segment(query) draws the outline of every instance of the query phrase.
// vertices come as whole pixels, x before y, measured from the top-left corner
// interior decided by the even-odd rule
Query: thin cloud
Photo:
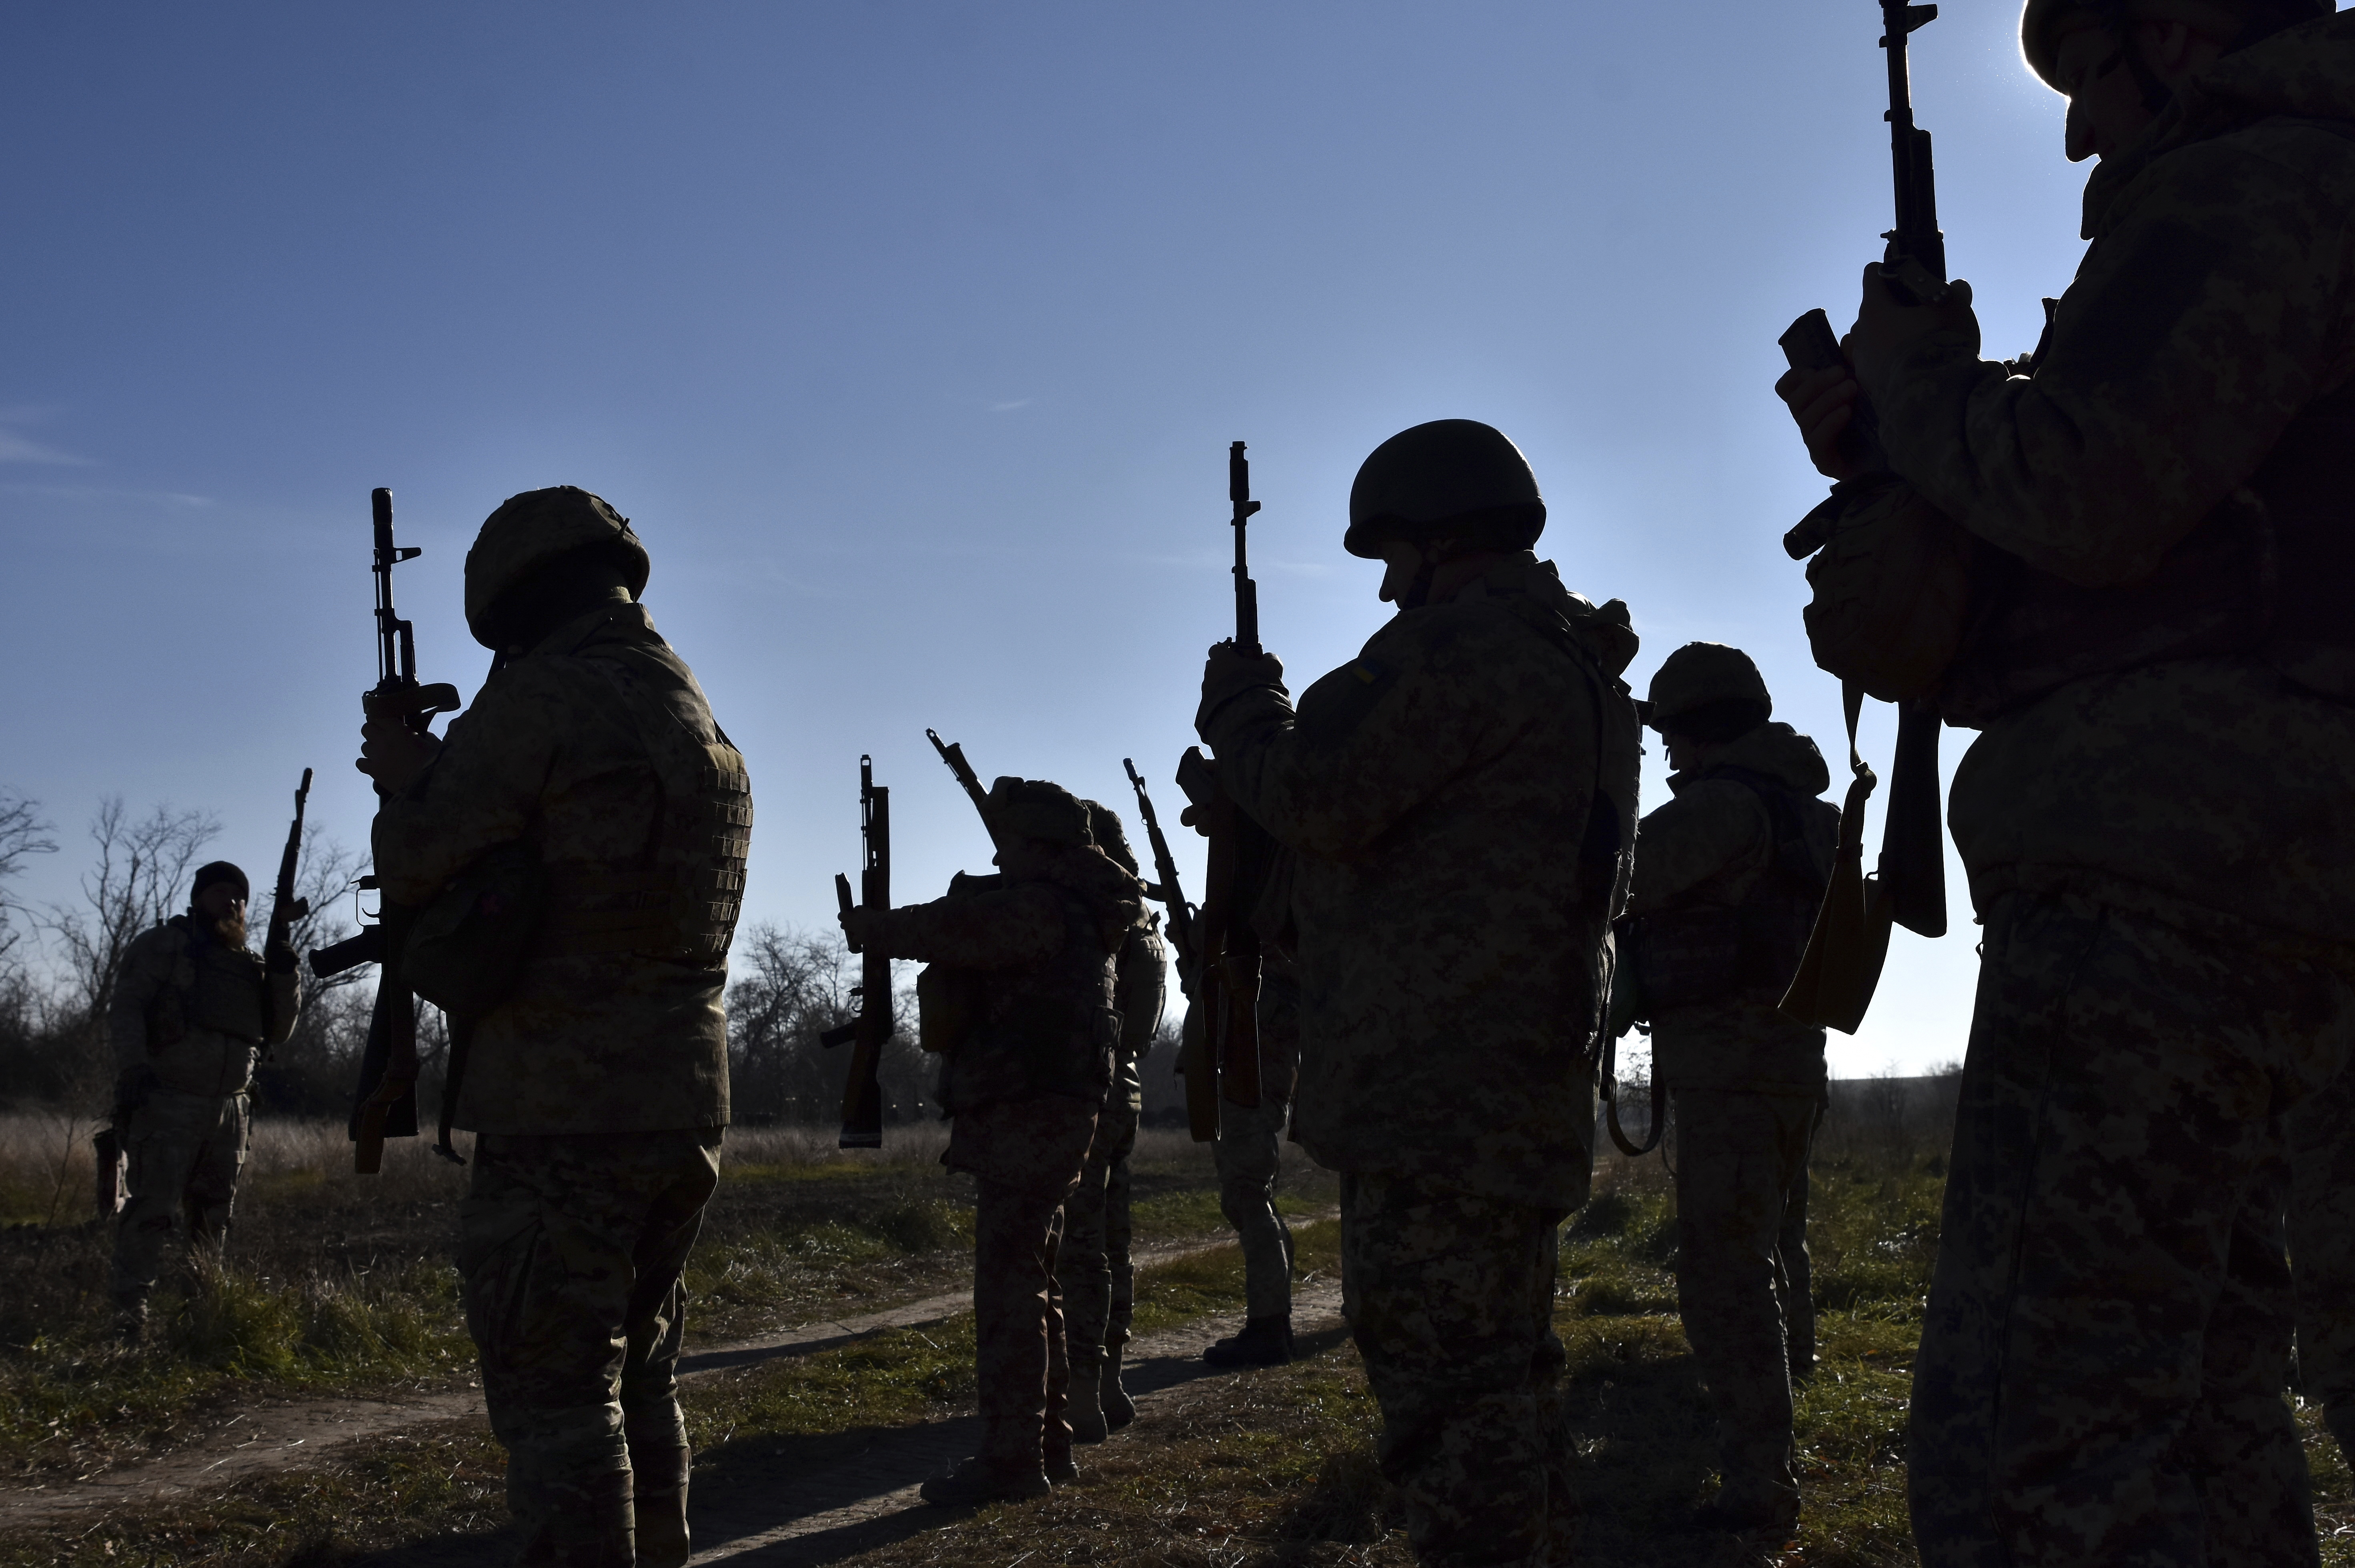
[[[92,460],[60,452],[36,442],[14,431],[0,428],[0,462],[59,466],[93,466]]]

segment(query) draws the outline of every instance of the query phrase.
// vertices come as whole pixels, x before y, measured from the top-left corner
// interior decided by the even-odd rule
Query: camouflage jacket
[[[2142,140],[2097,166],[2084,190],[2085,255],[2030,377],[1980,359],[1975,321],[1916,342],[1869,387],[1893,468],[1971,533],[2035,569],[2088,587],[2137,583],[2254,476],[2294,419],[2355,376],[2355,14],[2297,27],[2216,62],[2187,84]],[[2179,658],[2075,679],[1993,720],[1959,765],[1952,790],[1951,822],[1980,909],[2009,889],[2073,889],[2157,913],[2332,945],[2355,942],[2355,818],[2345,810],[2346,780],[2355,776],[2355,705],[2307,694],[2254,654]]]
[[[1348,663],[1304,691],[1296,714],[1281,686],[1250,689],[1197,718],[1227,787],[1246,813],[1298,854],[1292,895],[1301,987],[1301,1058],[1293,1136],[1329,1169],[1404,1171],[1514,1201],[1568,1208],[1584,1200],[1591,1153],[1597,997],[1607,993],[1610,920],[1619,912],[1634,829],[1638,743],[1632,704],[1618,677],[1637,646],[1623,604],[1597,608],[1562,588],[1550,565],[1524,551],[1446,603],[1399,613]]]
[[[729,1113],[723,964],[692,964],[631,952],[573,952],[552,935],[565,919],[569,889],[632,879],[665,808],[664,793],[639,722],[585,650],[604,639],[668,652],[641,605],[616,603],[571,622],[491,675],[464,714],[452,721],[441,756],[410,789],[381,803],[374,827],[374,859],[389,899],[420,906],[488,849],[527,837],[537,843],[551,883],[548,922],[511,994],[477,1023],[455,1125],[479,1132],[550,1134],[679,1129],[726,1125]],[[682,718],[718,736],[706,701],[688,676]]]
[[[1114,1062],[1123,1034],[1116,1002],[1117,961],[1144,914],[1142,884],[1096,849],[1083,847],[1060,852],[1035,880],[960,877],[948,896],[925,903],[894,908],[877,919],[867,938],[890,955],[974,973],[980,983],[974,1018],[943,1063],[938,1096],[952,1115],[994,1104],[1050,1095],[1104,1100],[1114,1083]]]
[[[1147,910],[1127,933],[1116,962],[1115,995],[1122,1021],[1114,1083],[1107,1103],[1124,1104],[1140,1113],[1143,1106],[1141,1063],[1150,1052],[1165,1008],[1168,962],[1167,946],[1160,934],[1158,912]]]
[[[1776,846],[1767,806],[1754,789],[1730,777],[1677,775],[1668,781],[1675,797],[1641,819],[1628,912],[1635,916],[1654,916],[1700,906],[1737,910],[1763,886]],[[1668,1088],[1814,1093],[1825,1082],[1825,1031],[1785,1018],[1775,1007],[1779,996],[1751,991],[1652,1012],[1653,1072]],[[1728,745],[1718,764],[1764,775],[1800,796],[1818,796],[1829,784],[1828,770],[1815,742],[1782,723],[1769,723]],[[1817,801],[1806,824],[1807,847],[1821,871],[1828,875],[1838,840],[1838,809]]]
[[[255,1063],[266,1046],[283,1043],[293,1031],[300,1009],[301,987],[297,972],[270,973],[260,957],[246,949],[230,950],[196,930],[185,913],[141,934],[126,949],[109,1003],[109,1031],[118,1072],[143,1066],[154,1072],[155,1086],[178,1093],[226,1096],[248,1090]]]

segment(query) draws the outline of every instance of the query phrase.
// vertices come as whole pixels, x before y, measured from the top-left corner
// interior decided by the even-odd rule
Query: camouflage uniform
[[[1120,1019],[1114,1007],[1116,958],[1144,913],[1140,884],[1083,839],[1058,846],[1032,876],[970,879],[949,897],[879,914],[864,937],[890,955],[974,973],[983,982],[977,1017],[946,1056],[939,1095],[954,1123],[944,1165],[974,1173],[978,1183],[975,1289],[978,1400],[985,1427],[979,1463],[1010,1480],[1068,1466],[1071,1432],[1063,1415],[1070,1375],[1057,1267],[1063,1203],[1081,1180],[1111,1079]],[[993,803],[1015,782],[1001,780]]]
[[[1288,1226],[1273,1201],[1281,1166],[1281,1145],[1298,1068],[1300,987],[1295,965],[1272,951],[1265,953],[1257,1013],[1262,1087],[1259,1105],[1247,1108],[1222,1099],[1214,1152],[1222,1215],[1237,1232],[1245,1264],[1247,1317],[1252,1319],[1288,1319],[1291,1305],[1293,1244]]]
[[[2028,377],[1981,360],[1967,315],[1902,350],[1866,384],[1893,468],[1978,540],[1996,593],[1940,701],[1985,731],[1955,772],[1950,816],[1987,935],[1940,1247],[1913,1401],[1912,1505],[1925,1563],[2313,1562],[2303,1461],[2280,1397],[2291,1308],[2280,1236],[2286,1177],[2280,1113],[2337,1073],[2355,1019],[2355,841],[2344,799],[2355,765],[2355,692],[2345,626],[2350,375],[2355,355],[2355,18],[2341,14],[2232,52],[2188,80],[2142,138],[2101,164],[2085,188],[2087,252]]]
[[[1754,977],[1710,975],[1725,994],[1652,1008],[1653,1072],[1676,1098],[1678,1296],[1685,1329],[1719,1412],[1723,1505],[1769,1515],[1796,1514],[1798,1487],[1791,1467],[1793,1417],[1789,1371],[1812,1370],[1815,1329],[1805,1237],[1808,1154],[1825,1095],[1825,1031],[1785,1018],[1774,1006],[1790,977],[1778,965]],[[1642,942],[1682,911],[1742,912],[1756,902],[1787,835],[1816,873],[1811,896],[1819,901],[1837,842],[1838,809],[1814,798],[1828,785],[1828,772],[1814,742],[1781,723],[1767,723],[1728,743],[1708,772],[1670,778],[1675,798],[1643,818],[1630,907]],[[1790,820],[1778,823],[1760,788],[1777,791]],[[1797,937],[1803,943],[1809,903],[1800,903]]]
[[[462,1290],[494,1428],[509,1451],[508,1499],[527,1534],[527,1561],[603,1562],[643,1564],[684,1564],[688,1449],[674,1389],[685,1296],[680,1276],[717,1174],[721,1131],[729,1120],[723,959],[736,916],[751,813],[747,774],[687,667],[657,634],[643,607],[618,595],[503,656],[426,773],[379,806],[373,846],[389,900],[419,906],[488,850],[521,838],[536,845],[548,875],[549,905],[532,950],[505,1000],[475,1022],[456,1125],[480,1135],[459,1230]]]
[[[1104,1371],[1128,1339],[1134,1304],[1129,1167],[1142,1108],[1141,1061],[1150,1051],[1166,998],[1167,948],[1157,932],[1158,915],[1150,912],[1127,935],[1116,964],[1116,996],[1122,1020],[1113,1085],[1106,1094],[1077,1189],[1066,1202],[1057,1274],[1063,1307],[1069,1365],[1074,1387],[1096,1387],[1101,1401]]]
[[[1400,1488],[1417,1555],[1426,1564],[1566,1559],[1574,1512],[1564,1486],[1567,1436],[1558,1403],[1563,1352],[1550,1328],[1556,1225],[1586,1197],[1593,1120],[1593,1045],[1634,815],[1637,744],[1632,704],[1617,677],[1637,644],[1621,604],[1598,609],[1562,588],[1551,566],[1519,549],[1447,603],[1401,612],[1369,640],[1358,658],[1309,687],[1295,713],[1273,667],[1210,670],[1196,728],[1217,751],[1221,781],[1244,812],[1299,856],[1293,892],[1301,992],[1296,1138],[1320,1164],[1342,1173],[1346,1311],[1385,1417],[1380,1462]]]
[[[290,1037],[301,1005],[298,974],[271,970],[250,951],[227,949],[200,921],[184,913],[140,935],[125,952],[110,1003],[108,1029],[130,1116],[122,1132],[129,1162],[127,1202],[121,1215],[112,1265],[115,1306],[135,1323],[172,1248],[203,1247],[218,1256],[231,1218],[236,1187],[248,1147],[250,1115],[249,1093],[254,1064],[265,1048]]]

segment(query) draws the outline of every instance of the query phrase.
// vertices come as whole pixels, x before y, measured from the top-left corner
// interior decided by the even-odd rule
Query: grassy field
[[[1688,1517],[1710,1487],[1711,1426],[1674,1310],[1675,1221],[1661,1159],[1604,1161],[1593,1200],[1566,1232],[1557,1320],[1570,1351],[1571,1416],[1582,1462],[1582,1563],[1609,1565],[1897,1565],[1915,1563],[1903,1516],[1902,1446],[1908,1375],[1934,1248],[1943,1169],[1930,1130],[1937,1119],[1852,1116],[1829,1123],[1815,1172],[1811,1218],[1822,1361],[1797,1403],[1806,1514],[1789,1541],[1736,1541],[1692,1531]],[[1082,1456],[1083,1479],[1038,1502],[916,1520],[895,1540],[839,1560],[879,1568],[995,1568],[1059,1563],[1117,1565],[1399,1565],[1411,1562],[1371,1452],[1379,1420],[1354,1354],[1336,1331],[1311,1339],[1315,1354],[1291,1367],[1186,1383],[1159,1397],[1136,1426]],[[456,1426],[418,1431],[335,1465],[233,1487],[198,1507],[123,1511],[79,1535],[0,1541],[0,1564],[203,1563],[235,1568],[402,1561],[438,1538],[485,1541],[504,1522],[498,1452],[481,1433]],[[726,1497],[821,1467],[856,1440],[971,1409],[971,1321],[960,1317],[813,1356],[697,1379],[687,1395],[702,1497]],[[814,1259],[830,1256],[879,1299],[952,1264],[963,1234],[955,1195],[910,1151],[906,1169],[846,1169],[822,1149],[741,1157],[723,1187],[739,1217],[715,1224],[698,1277],[715,1297],[738,1289],[740,1322],[756,1321],[761,1277],[796,1292]],[[1147,1271],[1140,1283],[1139,1332],[1241,1307],[1240,1261],[1227,1248]],[[2355,1567],[2355,1483],[2311,1411],[2302,1411],[2329,1564]],[[1165,1234],[1216,1222],[1198,1151],[1173,1140],[1144,1206]],[[1300,1266],[1328,1273],[1337,1265],[1332,1225],[1302,1229]],[[431,1368],[448,1322],[417,1307],[425,1337],[404,1354]],[[809,1224],[751,1221],[751,1215],[823,1212]],[[401,1178],[425,1186],[448,1178],[428,1168]],[[386,1287],[378,1304],[421,1299]]]
[[[164,1452],[242,1400],[289,1394],[363,1394],[464,1385],[473,1368],[450,1262],[455,1211],[466,1177],[412,1139],[389,1146],[381,1177],[355,1178],[343,1129],[312,1124],[264,1124],[256,1133],[223,1270],[207,1279],[167,1282],[155,1300],[155,1344],[132,1353],[108,1339],[108,1227],[91,1223],[87,1126],[69,1142],[46,1117],[0,1118],[0,1263],[13,1285],[0,1298],[0,1478],[73,1478]],[[885,1151],[837,1151],[831,1136],[791,1128],[733,1130],[725,1144],[722,1175],[688,1274],[693,1342],[706,1344],[849,1312],[877,1309],[955,1288],[970,1276],[971,1181],[939,1168],[944,1128],[895,1129]],[[1208,1151],[1179,1133],[1147,1132],[1135,1161],[1140,1243],[1207,1236],[1221,1230]],[[1333,1180],[1296,1157],[1286,1187],[1299,1204],[1329,1204]]]

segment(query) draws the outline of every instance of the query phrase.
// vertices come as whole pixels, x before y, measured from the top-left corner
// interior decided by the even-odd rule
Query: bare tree
[[[852,1019],[858,1008],[851,995],[858,973],[838,933],[808,933],[763,922],[739,933],[730,960],[740,976],[728,990],[732,1114],[741,1121],[825,1125],[837,1117],[851,1053],[847,1048],[827,1052],[817,1041],[823,1032]],[[914,1043],[915,1004],[911,991],[899,987],[895,968],[895,1032],[884,1051],[879,1071],[888,1121],[905,1122],[924,1115],[934,1065]]]
[[[58,846],[48,835],[53,830],[38,815],[38,803],[6,786],[0,786],[0,963],[5,963],[21,935],[10,920],[12,911],[22,907],[10,893],[7,882],[22,871],[26,859],[31,855],[55,852]]]
[[[206,813],[158,806],[144,818],[131,818],[121,797],[108,797],[101,802],[88,832],[97,849],[96,865],[81,878],[82,905],[51,905],[42,923],[62,951],[74,993],[67,1002],[81,1042],[80,1088],[91,1089],[112,1077],[103,1048],[108,1010],[125,953],[135,937],[175,912],[198,855],[218,832],[218,819]]]

